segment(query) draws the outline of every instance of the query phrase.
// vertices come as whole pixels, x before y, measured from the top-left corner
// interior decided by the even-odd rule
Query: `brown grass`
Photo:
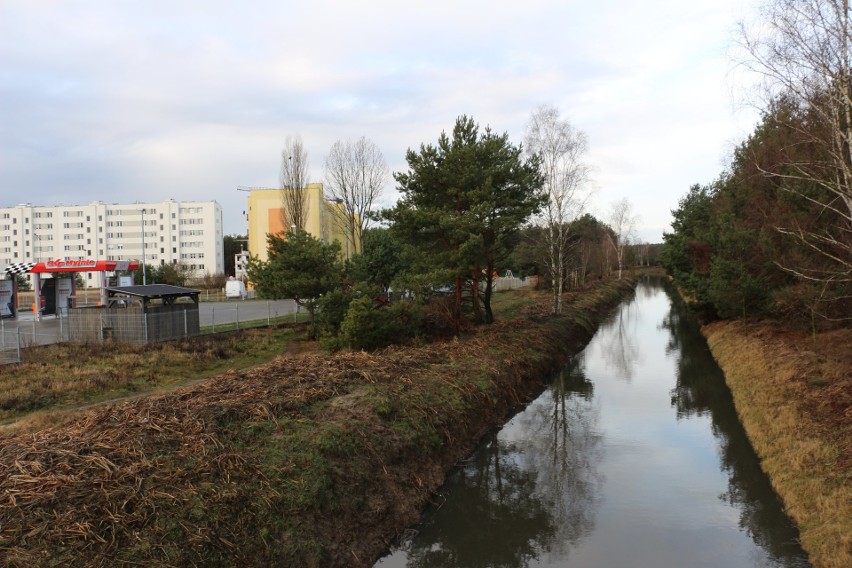
[[[816,568],[846,568],[852,565],[852,348],[852,330],[841,330],[822,335],[815,342],[808,336],[781,330],[768,323],[718,322],[703,328],[712,352],[724,371],[735,400],[737,411],[771,481],[800,530],[802,543]]]
[[[287,350],[290,343],[298,338],[302,332],[290,327],[270,329],[252,329],[234,333],[199,337],[184,341],[143,346],[107,343],[101,344],[60,344],[24,349],[21,364],[3,366],[0,376],[0,424],[0,436],[27,428],[61,423],[67,418],[68,410],[101,401],[141,395],[212,376],[225,370],[243,368],[271,358]],[[13,428],[8,425],[20,421]]]
[[[541,377],[592,335],[585,323],[596,316],[588,314],[579,325],[570,318],[531,317],[477,329],[466,338],[416,347],[393,347],[374,353],[311,354],[279,358],[248,370],[234,371],[160,395],[95,407],[63,426],[5,439],[0,447],[0,558],[10,566],[229,565],[252,566],[370,566],[392,538],[412,523],[451,465],[468,453],[486,430],[499,424],[511,409],[542,388]],[[624,283],[588,292],[577,300],[599,316],[616,304],[628,285]]]

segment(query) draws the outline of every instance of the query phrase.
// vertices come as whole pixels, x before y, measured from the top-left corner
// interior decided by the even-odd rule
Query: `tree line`
[[[532,114],[524,145],[513,143],[507,135],[479,125],[471,116],[459,116],[450,132],[442,132],[435,143],[424,143],[406,153],[407,171],[393,173],[401,197],[394,207],[376,212],[366,198],[379,188],[384,167],[376,167],[380,154],[366,138],[354,143],[336,143],[326,160],[326,179],[332,200],[342,205],[347,223],[347,239],[356,255],[341,255],[341,244],[322,242],[296,225],[290,232],[267,235],[268,261],[250,260],[247,274],[262,298],[293,298],[310,313],[313,333],[333,346],[372,347],[420,333],[427,325],[431,332],[455,334],[469,325],[494,322],[493,297],[495,280],[508,269],[523,275],[538,275],[543,286],[553,290],[552,313],[560,313],[563,291],[586,284],[588,279],[619,276],[633,254],[637,262],[650,262],[649,246],[631,245],[636,220],[628,200],[615,204],[606,223],[587,213],[589,169],[584,160],[588,141],[554,107],[544,106]],[[306,157],[296,138],[289,138],[282,155],[281,186],[288,190],[307,183],[292,176],[297,159],[303,172]],[[285,191],[281,196],[286,210],[291,192]],[[374,226],[354,222],[361,219],[374,222]],[[389,298],[404,300],[387,305]]]
[[[754,27],[740,26],[741,63],[759,73],[763,110],[761,119],[752,134],[735,149],[729,166],[714,183],[692,186],[673,212],[672,232],[664,235],[663,263],[705,316],[728,318],[758,316],[772,316],[815,329],[847,324],[852,316],[852,68],[849,49],[852,45],[848,0],[777,0],[764,6],[765,19]]]

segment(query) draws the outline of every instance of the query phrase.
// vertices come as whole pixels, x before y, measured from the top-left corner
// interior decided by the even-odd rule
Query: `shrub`
[[[352,300],[340,328],[340,338],[342,343],[354,349],[362,349],[371,350],[410,338],[419,334],[422,324],[422,318],[419,308],[416,304],[405,302],[399,302],[387,307],[378,308],[374,307],[374,300],[368,296],[362,296]]]
[[[319,312],[317,316],[317,324],[320,335],[327,336],[337,336],[350,304],[352,296],[341,289],[336,289],[329,292],[322,297],[319,302]]]

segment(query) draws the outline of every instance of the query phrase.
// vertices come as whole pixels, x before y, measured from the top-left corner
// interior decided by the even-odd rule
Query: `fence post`
[[[20,328],[17,328],[17,357],[19,363],[21,360],[21,347]]]
[[[143,319],[144,339],[146,345],[148,342],[148,313],[143,313]]]
[[[235,308],[236,312],[236,329],[238,330],[240,329],[239,324],[240,326],[239,313],[239,309],[238,304]]]
[[[215,333],[215,308],[213,307],[211,307],[212,325],[212,333],[216,334]]]
[[[61,312],[60,310],[59,317],[59,341],[57,342],[62,342],[64,339],[63,329],[62,316]]]
[[[271,318],[270,307],[270,303],[271,302],[267,301],[267,323],[268,327],[271,326]]]
[[[33,345],[37,344],[36,343],[36,321],[34,318],[32,328],[32,337]]]
[[[5,347],[5,324],[2,317],[0,317],[0,340],[2,343],[2,347]]]
[[[188,337],[188,331],[187,314],[187,310],[185,309],[183,310],[184,320],[184,337]],[[209,290],[208,293],[209,295]]]

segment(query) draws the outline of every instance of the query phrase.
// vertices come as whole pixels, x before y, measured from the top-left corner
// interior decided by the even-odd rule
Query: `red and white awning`
[[[138,261],[96,260],[91,259],[71,260],[57,258],[49,261],[34,263],[30,262],[20,263],[14,263],[5,267],[5,272],[9,274],[36,273],[86,272],[112,272],[117,270],[128,271],[136,271],[140,265]]]

